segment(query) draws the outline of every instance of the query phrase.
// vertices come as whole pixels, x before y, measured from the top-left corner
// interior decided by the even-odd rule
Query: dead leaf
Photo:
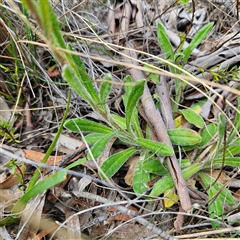
[[[56,66],[55,64],[54,66],[53,66],[49,68],[48,67],[47,73],[49,77],[55,77],[59,75],[60,75],[61,72],[60,71]]]
[[[131,219],[132,218],[125,214],[119,214],[113,217],[108,218],[107,221],[107,222],[114,221],[114,220],[117,221],[127,221]],[[119,211],[115,208],[113,207],[110,207],[108,210],[108,214],[110,214],[114,212],[115,212]],[[139,211],[135,208],[131,206],[130,206],[127,208],[136,212],[137,212]]]
[[[124,179],[126,184],[129,184],[127,185],[132,186],[132,181],[135,170],[136,167],[139,159],[139,156],[133,156],[135,157],[131,157],[125,164],[127,166],[129,166],[129,168],[126,175],[125,175]]]

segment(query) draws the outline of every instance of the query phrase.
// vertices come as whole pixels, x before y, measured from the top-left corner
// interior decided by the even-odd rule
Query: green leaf
[[[29,200],[41,193],[62,182],[66,179],[67,173],[66,169],[65,171],[64,169],[53,174],[39,182],[32,188],[23,195],[17,202],[12,211],[13,214],[21,212],[25,207]]]
[[[214,219],[220,216],[224,213],[223,207],[223,203],[219,195],[210,203],[209,202],[208,210],[210,214],[210,218]],[[213,186],[208,190],[208,195],[210,200],[211,199],[218,193],[217,189]],[[213,228],[220,228],[220,224],[216,222],[211,222]]]
[[[87,101],[93,108],[96,104],[91,97],[91,96],[85,88],[75,69],[69,64],[67,64],[63,66],[62,71],[62,75],[63,77],[69,84],[79,95],[80,96],[86,101]]]
[[[136,144],[142,147],[146,148],[150,150],[155,154],[158,156],[170,156],[174,154],[173,149],[165,143],[162,143],[154,141],[148,139],[144,139],[138,138],[139,139],[135,140]]]
[[[77,118],[73,119],[71,119],[66,121],[64,125],[65,128],[74,132],[81,132],[79,131],[88,132],[105,133],[105,134],[112,133],[113,131],[112,129],[108,127],[103,125],[89,120]]]
[[[195,35],[188,47],[183,51],[184,55],[184,62],[188,62],[187,61],[192,52],[206,37],[209,33],[212,28],[214,23],[212,22],[211,22],[200,29]]]
[[[66,180],[67,172],[66,170],[62,170],[60,171],[55,173],[51,175],[51,176],[44,179],[38,183],[21,197],[17,202],[13,208],[11,212],[12,216],[0,220],[0,227],[6,226],[14,223],[19,217],[19,215],[14,215],[21,213],[24,209],[26,205],[30,200],[46,190]]]
[[[234,156],[240,153],[240,138],[238,138],[236,139],[230,143],[226,147],[225,157],[229,157]]]
[[[210,213],[210,217],[214,219],[214,218],[219,217],[224,213],[223,204],[223,202],[230,205],[234,205],[235,203],[234,199],[231,193],[228,189],[224,188],[221,188],[224,186],[220,182],[216,182],[213,186],[212,183],[216,180],[207,174],[202,172],[198,174],[200,175],[199,176],[202,180],[202,182],[205,188],[206,188],[210,187],[208,191],[208,197],[210,201],[209,203],[209,207],[208,209]],[[213,227],[219,227],[219,224],[214,222],[212,223]],[[217,198],[216,194],[218,194]]]
[[[131,121],[133,130],[134,130],[135,135],[139,138],[143,138],[143,135],[141,126],[139,120],[138,112],[137,108],[134,108],[133,111]]]
[[[235,130],[233,127],[229,135],[227,140],[227,144],[231,143],[231,142],[238,133],[239,135],[240,129],[240,97],[239,95],[237,99],[238,105],[238,112],[236,112],[236,115],[234,123]]]
[[[144,170],[157,175],[160,176],[162,176],[170,172],[168,171],[167,167],[162,165],[159,160],[153,159],[152,159],[148,161],[145,161],[142,168],[144,169]]]
[[[135,148],[129,148],[125,150],[124,150],[113,155],[106,159],[101,166],[100,169],[99,173],[102,179],[111,178],[122,166],[130,157],[134,155],[137,151]]]
[[[134,172],[133,180],[132,181],[133,189],[136,194],[141,194],[145,192],[149,188],[147,185],[147,184],[150,179],[150,174],[143,169],[143,165],[146,160],[145,159],[146,153],[145,153],[141,155],[136,167],[135,171]]]
[[[105,136],[105,133],[99,133],[93,132],[95,133],[91,133],[85,136],[84,138],[87,143],[92,145],[94,144],[100,139]]]
[[[41,26],[47,39],[53,42],[53,46],[54,45],[58,47],[64,48],[66,47],[60,31],[58,19],[57,19],[56,15],[53,10],[49,1],[39,1],[38,3],[41,16],[41,20],[42,26]]]
[[[158,23],[158,27],[157,32],[158,41],[162,50],[163,50],[165,57],[167,60],[172,61],[174,60],[174,53],[173,48],[171,44],[167,33],[164,27],[161,23]]]
[[[205,127],[207,128],[204,128],[201,134],[202,139],[199,145],[201,147],[205,145],[211,140],[213,139],[217,131],[217,126],[213,123],[210,124]]]
[[[198,128],[203,128],[204,124],[204,122],[201,116],[191,109],[190,108],[188,109],[178,111],[181,112],[186,120],[190,123],[194,125]]]
[[[159,74],[153,73],[151,73],[152,68],[154,70],[156,69],[148,65],[144,65],[144,69],[145,68],[147,69],[146,73],[147,75],[147,79],[149,79],[153,81],[154,83],[159,84],[160,84],[159,78]]]
[[[114,131],[113,133],[110,133],[105,135],[100,139],[92,146],[91,151],[92,154],[88,153],[87,158],[90,160],[92,160],[92,155],[94,158],[95,159],[100,156],[103,152],[107,144],[115,135]]]
[[[128,97],[126,108],[126,125],[129,132],[130,134],[131,130],[131,120],[133,112],[136,107],[139,100],[142,95],[144,90],[145,80],[140,80],[136,82],[136,84],[132,87]]]
[[[217,143],[216,152],[215,156],[219,156],[222,152],[223,150],[223,146],[225,135],[226,128],[227,124],[227,120],[225,116],[224,115],[220,113],[218,117],[219,118],[218,125],[218,139]]]
[[[125,130],[126,129],[127,129],[126,125],[126,121],[125,118],[121,117],[120,116],[115,114],[111,114],[111,117],[115,123],[117,123],[118,126],[120,126],[120,128]]]
[[[240,157],[226,157],[224,161],[224,166],[227,166],[238,167],[239,169],[240,165]],[[208,162],[204,165],[204,168],[210,168],[214,167],[214,169],[220,169],[222,166],[223,158],[218,158]]]
[[[171,176],[168,176],[164,177],[155,183],[152,190],[150,194],[152,196],[158,196],[164,192],[165,191],[173,187],[174,187],[174,183],[172,178]],[[202,164],[198,163],[190,166],[182,171],[185,180],[186,179],[190,178],[193,175],[201,170],[202,166]]]
[[[99,94],[101,102],[104,103],[108,100],[107,99],[112,87],[112,75],[109,73],[107,73],[103,79],[103,81],[101,83],[99,91]]]
[[[194,145],[200,142],[202,138],[201,137],[198,133],[190,129],[180,128],[175,128],[177,129],[172,129],[168,130],[168,134],[172,143],[172,144],[182,146],[189,146]]]
[[[219,192],[219,196],[222,202],[226,202],[224,203],[231,205],[235,204],[234,198],[233,197],[231,193],[227,188],[223,188],[223,184],[217,181],[213,186],[212,184],[215,180],[216,179],[212,177],[206,173],[202,172],[200,172],[199,175],[200,178],[202,179],[204,187],[207,188],[210,186],[215,189],[216,192]],[[209,196],[209,200],[211,199]]]
[[[65,167],[65,169],[70,169],[75,167],[81,165],[86,162],[86,158],[82,158],[77,160]]]

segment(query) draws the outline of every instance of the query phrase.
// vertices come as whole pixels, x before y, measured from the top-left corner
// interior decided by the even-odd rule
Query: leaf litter
[[[179,123],[186,128],[191,128],[201,135],[202,121],[206,126],[210,123],[217,125],[221,114],[229,120],[225,130],[216,135],[209,133],[210,137],[201,148],[210,148],[205,152],[198,147],[181,145],[181,150],[174,147],[175,153],[166,159],[154,159],[162,162],[167,160],[168,166],[164,166],[172,175],[179,199],[167,196],[155,189],[158,193],[155,199],[149,197],[148,191],[137,194],[133,192],[131,183],[135,173],[127,169],[132,168],[137,171],[138,163],[126,163],[115,173],[108,185],[94,179],[99,178],[98,167],[110,157],[122,150],[122,142],[115,139],[109,143],[97,161],[88,160],[83,152],[73,158],[69,157],[62,166],[72,165],[75,172],[82,172],[92,180],[85,184],[82,178],[71,172],[62,183],[38,195],[28,202],[18,224],[14,222],[2,228],[2,237],[21,239],[60,239],[63,235],[70,239],[152,239],[159,236],[165,239],[173,239],[172,234],[177,238],[203,231],[205,236],[219,238],[219,234],[210,227],[220,227],[225,237],[233,237],[238,228],[239,214],[239,183],[239,167],[234,160],[224,156],[239,157],[238,142],[233,147],[234,141],[227,142],[231,129],[240,130],[234,119],[239,111],[238,93],[239,83],[238,66],[239,42],[238,9],[233,1],[204,1],[200,3],[193,1],[186,6],[175,1],[100,1],[92,0],[85,3],[77,1],[52,1],[66,39],[72,43],[76,51],[83,53],[83,61],[89,75],[94,80],[94,88],[99,88],[98,82],[109,71],[113,77],[113,86],[107,101],[112,113],[125,112],[121,93],[119,97],[118,110],[111,102],[123,84],[123,79],[128,73],[136,80],[147,79],[141,101],[140,114],[142,130],[156,141],[163,141],[171,146],[173,141],[169,139],[167,130],[175,128],[175,119],[196,103],[201,109],[198,120],[193,118],[189,121],[187,116]],[[4,11],[1,24],[3,29],[1,67],[5,72],[1,73],[0,91],[2,104],[1,105],[1,121],[8,121],[9,116],[14,115],[14,121],[2,129],[8,133],[12,126],[16,127],[13,137],[18,141],[8,142],[7,134],[1,135],[1,148],[11,152],[14,156],[29,159],[40,164],[50,144],[53,140],[64,113],[63,103],[67,101],[67,85],[61,76],[61,67],[57,66],[46,45],[37,47],[34,55],[28,42],[24,41],[27,27],[22,21],[15,5],[13,12],[7,10],[11,1],[3,1],[1,7]],[[20,166],[15,162],[10,160],[12,155],[6,158],[2,151],[0,156],[1,164],[1,184],[2,195],[6,197],[1,200],[1,214],[4,219],[11,209],[5,207],[8,201],[22,196],[35,170],[28,162]],[[158,24],[162,24],[173,48],[172,58],[165,59],[174,73],[182,75],[182,80],[188,82],[186,86],[179,84],[175,77],[162,71],[160,77],[160,84],[154,85],[154,81],[143,72],[144,63],[151,64],[152,69],[158,71],[167,68],[163,57],[165,53],[158,41],[156,32]],[[81,135],[67,132],[62,134],[46,164],[58,167],[62,159],[77,152],[77,147],[91,147]],[[71,104],[68,118],[86,118],[94,115],[90,106],[73,91],[71,97]],[[192,49],[190,59],[186,61],[182,56],[190,48],[192,39],[210,22],[215,22],[210,34]],[[200,161],[202,172],[199,176],[192,170],[192,174],[185,183],[181,167],[182,156],[192,165]],[[217,198],[216,205],[220,198],[223,208],[211,205],[211,201],[206,194],[208,190],[215,191],[212,197]],[[7,38],[11,29],[17,34],[14,38],[21,40],[17,49]],[[25,62],[28,72],[23,91],[19,88],[24,75]],[[185,78],[185,74],[171,64],[193,73],[193,79]],[[222,167],[214,168],[214,160],[212,156],[222,159]],[[173,111],[173,104],[166,99],[181,99],[177,102],[179,111]],[[155,90],[158,95],[156,100],[148,103]],[[146,176],[142,173],[148,182],[159,175]],[[41,173],[40,179],[45,179],[49,169]],[[216,217],[218,222],[211,226],[212,221],[209,217]],[[161,117],[155,105],[158,101],[161,111]],[[211,179],[213,186],[205,184],[206,179]],[[224,148],[219,148],[217,141],[222,141]],[[98,116],[93,119],[101,123],[102,118]],[[131,64],[129,68],[124,68],[124,62]],[[204,161],[210,165],[211,171],[204,165]],[[222,211],[220,215],[214,215],[213,211]],[[194,77],[205,80],[194,82]],[[26,38],[34,41],[36,35]],[[13,25],[9,26],[9,21],[14,19]],[[23,53],[22,48],[27,51],[28,57]],[[81,158],[81,164],[73,164]],[[142,158],[135,155],[139,163]],[[205,226],[203,219],[210,224]],[[24,31],[16,31],[17,27]],[[18,64],[19,72],[14,64]],[[176,234],[171,231],[175,227]],[[235,141],[239,139],[238,132]],[[130,61],[128,56],[133,57]]]

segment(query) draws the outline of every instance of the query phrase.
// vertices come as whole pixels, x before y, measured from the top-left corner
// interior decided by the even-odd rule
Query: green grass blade
[[[71,94],[69,89],[68,95],[68,99],[66,109],[62,120],[55,137],[47,151],[42,161],[42,163],[46,163],[51,154],[53,150],[56,145],[60,135],[63,129],[64,123],[66,120],[69,110]],[[40,175],[41,169],[43,168],[39,167],[35,172],[30,181],[28,187],[26,191],[32,190],[30,189],[33,188]]]

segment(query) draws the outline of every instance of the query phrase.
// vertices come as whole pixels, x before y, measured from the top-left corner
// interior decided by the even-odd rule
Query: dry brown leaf
[[[81,235],[80,224],[79,217],[75,215],[74,216],[75,212],[71,211],[71,206],[76,202],[72,199],[71,199],[66,202],[65,212],[65,216],[67,221],[66,223],[67,229],[67,238],[70,239],[81,239]]]
[[[39,230],[42,214],[43,207],[45,202],[45,191],[44,193],[38,194],[35,198],[30,200],[27,204],[21,216],[21,218],[19,226],[19,235],[18,239],[21,240],[30,239],[28,238],[33,239],[36,235]]]
[[[212,172],[207,172],[207,174],[215,179],[219,176],[219,173],[220,175],[220,177],[218,179],[219,182],[223,184],[224,184],[230,181],[230,177],[228,177],[225,173],[220,170],[215,170]],[[220,173],[221,172],[221,175]]]
[[[132,218],[125,214],[120,214],[118,215],[117,215],[113,217],[107,219],[107,222],[114,221],[114,220],[117,221],[127,221],[131,219]],[[113,207],[110,207],[108,210],[108,214],[110,214],[114,212],[117,212],[117,209]],[[137,212],[139,211],[135,208],[131,206],[130,206],[127,208],[136,212]]]
[[[37,162],[42,162],[43,159],[45,155],[45,153],[38,152],[34,150],[30,150],[24,149],[23,150],[25,154],[25,158],[30,159]],[[47,164],[54,166],[54,165],[58,165],[58,164],[65,155],[61,155],[63,156],[50,156],[47,161]]]
[[[61,74],[59,73],[61,73],[59,69],[56,68],[56,66],[51,66],[53,67],[50,67],[47,71],[48,76],[51,77],[55,77],[59,75]]]
[[[126,184],[129,184],[127,185],[132,186],[132,181],[135,170],[136,167],[139,159],[139,156],[135,156],[133,157],[132,157],[127,161],[125,165],[128,166],[129,166],[129,168],[126,175],[125,175],[124,179]]]

